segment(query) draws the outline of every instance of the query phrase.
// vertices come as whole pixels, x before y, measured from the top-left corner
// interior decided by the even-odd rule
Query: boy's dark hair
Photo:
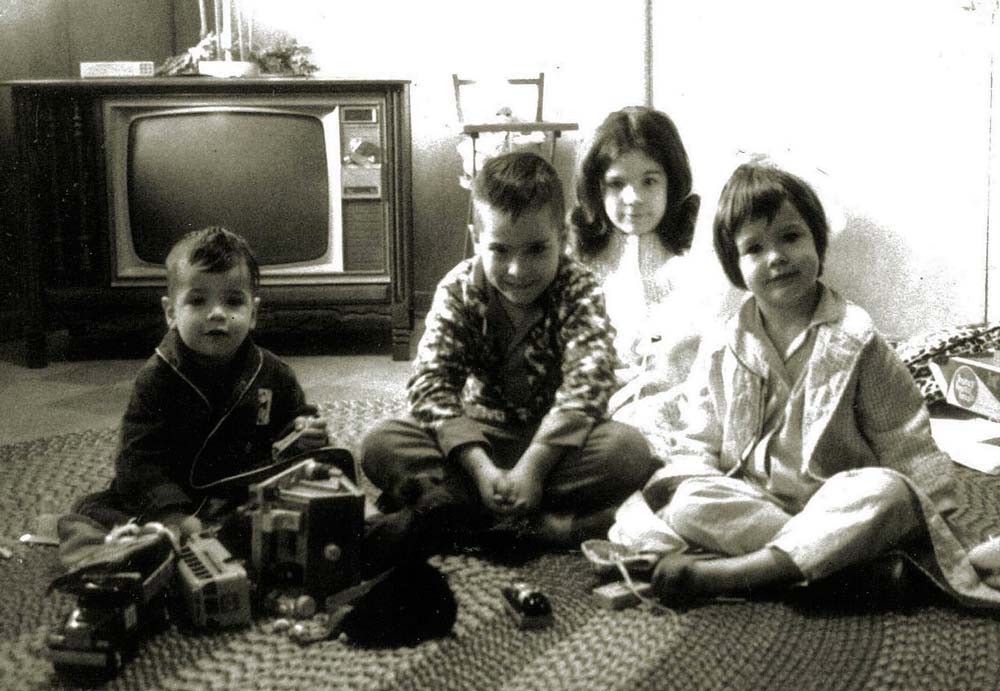
[[[695,223],[700,205],[700,197],[692,192],[692,174],[687,154],[675,124],[666,114],[648,107],[630,106],[610,114],[597,129],[589,147],[579,163],[576,179],[577,203],[569,218],[577,252],[584,257],[596,255],[608,245],[615,227],[604,210],[604,175],[615,159],[630,151],[640,151],[663,167],[667,180],[668,206],[655,232],[664,246],[676,254],[682,254],[691,247]]]
[[[494,157],[488,160],[476,175],[472,187],[472,195],[475,202],[486,204],[495,210],[509,215],[512,221],[516,221],[524,212],[537,210],[547,207],[552,211],[553,219],[561,231],[564,226],[565,202],[562,182],[553,166],[539,155],[529,152],[511,152]],[[481,222],[478,210],[473,209],[477,233]]]
[[[177,280],[179,264],[185,260],[193,266],[211,273],[225,272],[242,263],[247,267],[251,282],[251,293],[255,298],[258,294],[260,281],[259,266],[247,242],[239,235],[221,226],[211,226],[189,232],[174,244],[165,261],[167,274],[168,292],[172,295]]]
[[[819,261],[819,272],[821,276],[828,241],[829,229],[824,210],[814,190],[802,179],[774,166],[758,163],[746,163],[736,168],[722,190],[713,226],[713,238],[716,254],[730,282],[738,288],[746,290],[747,286],[739,268],[739,254],[734,237],[744,223],[762,219],[772,221],[785,201],[791,203],[810,229]]]

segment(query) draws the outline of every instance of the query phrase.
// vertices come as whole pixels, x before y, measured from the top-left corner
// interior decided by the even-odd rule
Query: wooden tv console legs
[[[413,316],[409,301],[407,300],[402,303],[398,303],[393,306],[391,313],[392,341],[392,360],[397,361],[403,361],[410,360],[410,341],[413,330]]]
[[[408,330],[398,330],[394,328],[393,331],[392,357],[393,361],[406,361],[410,360],[410,336],[411,332]]]

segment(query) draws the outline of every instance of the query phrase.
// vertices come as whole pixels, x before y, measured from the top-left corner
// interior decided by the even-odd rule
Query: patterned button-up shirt
[[[596,422],[605,418],[608,400],[615,387],[613,336],[600,286],[591,271],[571,258],[563,256],[554,280],[539,299],[540,317],[516,329],[507,318],[495,289],[488,282],[478,256],[459,263],[439,283],[419,347],[407,393],[412,416],[435,432],[439,445],[446,454],[456,447],[481,438],[479,423],[524,428],[535,425],[534,442],[579,448]]]

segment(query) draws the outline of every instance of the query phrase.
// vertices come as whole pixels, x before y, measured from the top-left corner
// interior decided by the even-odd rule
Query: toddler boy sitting
[[[202,521],[223,522],[247,499],[247,487],[273,473],[272,443],[294,429],[302,430],[293,450],[308,451],[328,444],[326,423],[307,402],[293,370],[270,352],[254,344],[251,334],[258,314],[260,273],[255,257],[243,237],[221,227],[210,227],[187,234],[174,245],[166,259],[167,293],[161,300],[169,331],[138,374],[122,421],[113,481],[108,489],[82,498],[59,525],[63,565],[71,566],[87,549],[95,533],[134,519],[137,523],[160,522],[178,538],[201,529]],[[233,539],[242,544],[226,544],[235,553],[250,549],[245,527]]]

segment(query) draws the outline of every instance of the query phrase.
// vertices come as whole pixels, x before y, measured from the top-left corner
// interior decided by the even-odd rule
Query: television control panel
[[[379,107],[375,105],[356,106],[341,107],[342,194],[345,199],[378,199],[382,197],[382,165],[383,151]]]

